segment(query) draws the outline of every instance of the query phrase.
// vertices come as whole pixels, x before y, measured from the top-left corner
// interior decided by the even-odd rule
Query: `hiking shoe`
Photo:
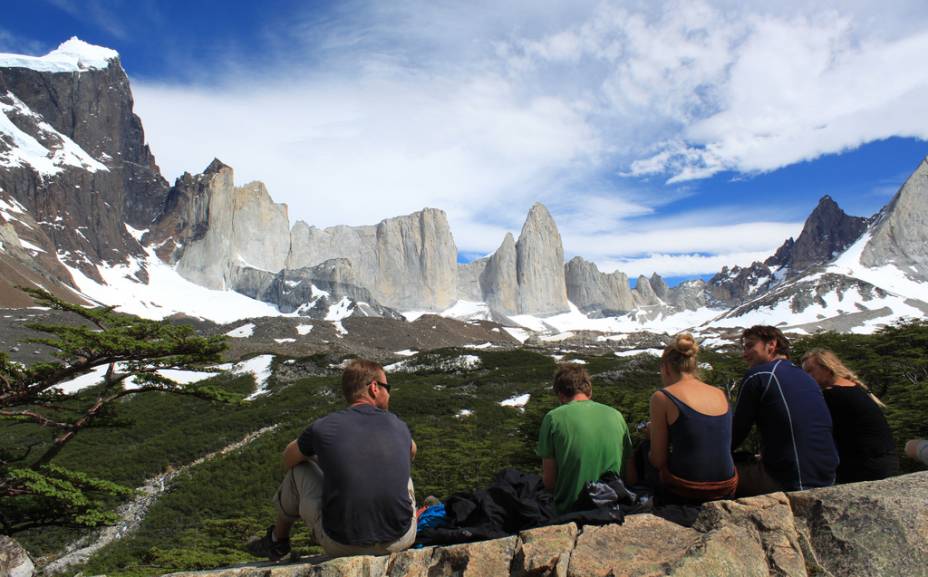
[[[277,561],[289,554],[291,550],[289,539],[274,541],[272,537],[274,526],[270,525],[263,537],[256,537],[250,540],[246,545],[246,550],[253,555],[259,557],[265,557],[272,561]]]

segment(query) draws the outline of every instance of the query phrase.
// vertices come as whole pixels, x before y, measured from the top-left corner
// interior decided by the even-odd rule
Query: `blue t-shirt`
[[[316,455],[323,473],[322,520],[323,528],[329,537],[345,545],[369,545],[396,541],[408,531],[412,523],[413,508],[408,489],[410,476],[412,437],[407,425],[393,414],[370,405],[360,404],[325,416],[313,422],[298,438],[298,448],[306,456]]]
[[[761,438],[764,469],[787,490],[796,490],[833,485],[839,460],[832,434],[832,422],[830,413],[819,386],[806,372],[788,360],[780,359],[751,368],[741,382],[733,419],[732,448],[737,448],[744,440],[756,422]]]

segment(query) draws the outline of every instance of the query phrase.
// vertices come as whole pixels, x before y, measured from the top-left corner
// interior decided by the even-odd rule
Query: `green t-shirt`
[[[628,428],[622,414],[613,408],[590,400],[569,402],[552,410],[543,418],[536,452],[539,457],[556,459],[557,473],[554,495],[556,508],[559,514],[566,512],[572,507],[586,482],[598,480],[606,471],[621,473],[624,458],[629,455],[632,447]]]

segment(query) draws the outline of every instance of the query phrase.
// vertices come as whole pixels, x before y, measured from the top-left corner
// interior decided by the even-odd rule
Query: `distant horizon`
[[[619,269],[631,278],[658,273],[670,284],[767,259],[789,236],[795,238],[820,197],[829,194],[847,214],[870,217],[885,205],[928,152],[928,71],[920,64],[928,46],[928,5],[902,0],[875,7],[866,2],[783,3],[588,1],[496,5],[487,1],[464,7],[401,0],[388,6],[363,0],[304,4],[294,0],[272,0],[266,3],[228,2],[218,11],[199,3],[11,0],[0,33],[0,51],[42,56],[72,36],[116,50],[130,79],[147,140],[166,179],[171,183],[184,172],[199,173],[216,157],[235,169],[236,185],[261,179],[275,202],[288,204],[290,217],[318,226],[371,224],[430,206],[444,210],[463,258],[494,252],[508,231],[517,236],[532,202],[544,202],[559,226],[567,260],[580,255],[608,273]]]

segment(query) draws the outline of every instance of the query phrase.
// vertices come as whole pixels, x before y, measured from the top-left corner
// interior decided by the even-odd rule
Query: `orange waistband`
[[[738,483],[738,473],[736,468],[734,475],[730,478],[722,481],[699,482],[687,480],[676,476],[668,471],[661,471],[661,480],[671,492],[685,498],[712,500],[734,496]]]

